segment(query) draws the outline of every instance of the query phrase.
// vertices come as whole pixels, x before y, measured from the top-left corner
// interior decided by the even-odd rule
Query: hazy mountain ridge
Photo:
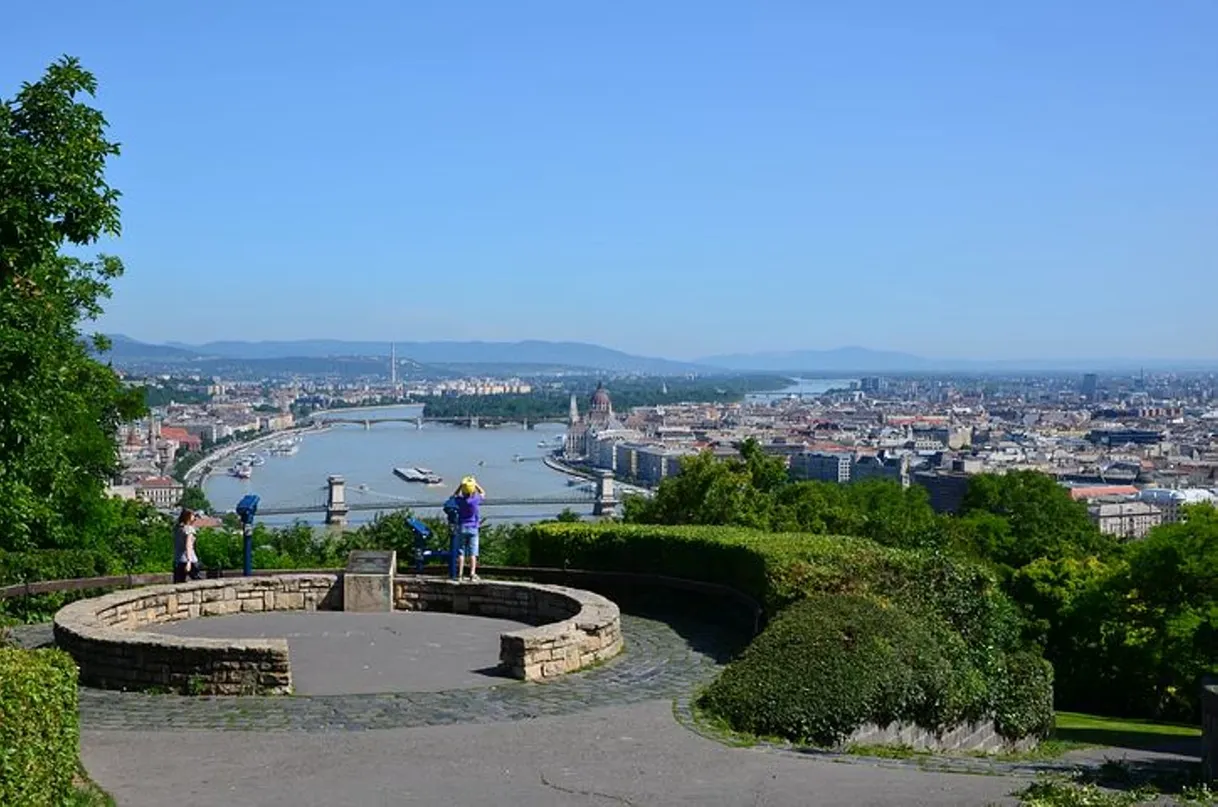
[[[1218,359],[1150,359],[1106,358],[1020,359],[998,360],[972,359],[937,359],[894,351],[884,351],[858,347],[844,347],[830,350],[773,351],[709,356],[695,361],[702,365],[731,371],[834,373],[962,372],[967,373],[1026,372],[1134,372],[1140,369],[1152,370],[1207,371],[1218,370]]]
[[[1143,360],[1118,358],[997,360],[935,359],[898,351],[875,350],[854,346],[825,350],[772,351],[718,355],[687,361],[637,355],[585,342],[530,340],[510,342],[439,340],[395,343],[397,358],[447,374],[506,367],[521,368],[677,375],[689,373],[744,372],[826,374],[965,372],[970,373],[1015,372],[1132,372],[1140,370],[1218,371],[1218,359]],[[281,361],[359,359],[383,361],[388,359],[391,343],[324,339],[285,341],[219,341],[196,345],[183,343],[149,344],[117,333],[109,336],[114,346],[103,357],[117,364],[195,364],[217,370],[237,362],[269,367]]]
[[[487,366],[502,365],[584,369],[626,373],[675,374],[706,372],[708,368],[689,363],[635,355],[589,343],[527,340],[514,342],[458,341],[396,342],[396,357],[430,366]],[[295,359],[331,359],[357,357],[389,358],[390,342],[329,340],[261,341],[218,341],[197,345],[175,342],[164,345],[149,345],[122,335],[111,336],[113,347],[105,356],[116,363],[140,361],[169,361],[196,362],[206,360],[257,361]]]

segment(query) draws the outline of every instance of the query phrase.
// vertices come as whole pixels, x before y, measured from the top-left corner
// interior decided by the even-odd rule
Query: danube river
[[[560,442],[566,428],[558,424],[539,424],[529,431],[517,425],[480,429],[425,423],[421,429],[410,423],[380,423],[366,429],[361,425],[336,424],[321,432],[306,432],[294,456],[265,456],[265,464],[253,468],[252,479],[240,480],[219,469],[205,482],[205,493],[218,511],[230,510],[247,492],[259,495],[264,509],[323,503],[328,474],[341,474],[346,481],[348,503],[406,500],[434,502],[437,510],[464,475],[475,475],[491,499],[578,496],[585,492],[568,485],[568,477],[545,467],[541,458]],[[551,505],[527,507],[487,507],[486,514],[489,520],[520,521],[552,516],[563,508]],[[346,409],[330,412],[334,417],[415,417],[421,410],[417,405],[364,410]],[[403,482],[391,472],[395,466],[423,466],[444,477],[442,486]],[[325,519],[322,513],[267,518],[270,523],[284,523],[299,519],[318,524]],[[352,511],[351,522],[371,519],[372,511]],[[590,511],[591,504],[571,508]]]
[[[366,430],[362,425],[336,424],[321,432],[305,432],[297,454],[290,456],[265,456],[265,447],[254,450],[266,457],[263,465],[254,467],[251,479],[243,480],[225,474],[229,462],[221,462],[203,487],[216,510],[230,511],[241,497],[251,492],[259,495],[264,509],[324,503],[327,476],[338,473],[345,478],[348,502],[430,501],[437,511],[463,475],[476,475],[491,500],[590,495],[590,491],[568,485],[568,477],[545,466],[541,458],[560,443],[566,427],[558,424],[540,424],[528,431],[517,425],[478,429],[426,422],[421,429],[410,423],[379,423]],[[809,396],[849,384],[847,379],[801,379],[782,391],[749,395],[750,402],[759,403],[802,395]],[[491,521],[526,521],[553,516],[563,508],[559,505],[521,507],[487,507],[486,516]],[[333,417],[417,417],[421,406],[331,410]],[[401,481],[391,473],[395,466],[423,466],[443,476],[443,485],[431,486]],[[269,523],[284,524],[298,519],[319,524],[325,520],[322,513],[265,518]],[[355,524],[372,518],[375,511],[352,511],[350,520]],[[570,506],[578,512],[590,513],[591,503]]]

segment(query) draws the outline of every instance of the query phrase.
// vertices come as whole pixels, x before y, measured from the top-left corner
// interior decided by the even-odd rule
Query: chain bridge
[[[303,515],[313,513],[324,513],[326,525],[346,525],[350,513],[359,511],[424,510],[439,510],[444,505],[442,501],[393,495],[367,489],[363,486],[349,491],[342,475],[330,475],[325,486],[311,500],[284,504],[278,503],[258,509],[259,516]],[[482,503],[483,508],[543,506],[558,506],[584,509],[597,516],[612,515],[618,503],[615,497],[613,473],[604,472],[597,477],[595,491],[585,493],[579,492],[556,496],[504,498],[488,497]]]

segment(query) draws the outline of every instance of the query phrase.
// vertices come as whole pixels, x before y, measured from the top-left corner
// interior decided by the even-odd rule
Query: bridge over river
[[[561,417],[532,419],[518,416],[468,416],[434,417],[421,414],[413,416],[396,414],[376,415],[340,414],[343,410],[325,410],[311,414],[310,419],[313,423],[328,424],[343,424],[360,425],[367,429],[377,424],[394,423],[412,424],[419,428],[425,423],[439,423],[476,428],[494,427],[512,424],[519,424],[525,429],[531,429],[539,423],[566,424],[566,420]]]
[[[324,513],[327,525],[345,525],[350,513],[360,511],[385,511],[406,509],[419,510],[433,510],[442,508],[442,502],[432,499],[400,497],[368,491],[368,496],[349,501],[345,478],[340,475],[333,474],[328,477],[326,486],[312,500],[262,507],[258,511],[259,516],[278,516],[315,513]],[[582,509],[596,516],[613,515],[619,502],[615,499],[614,476],[609,472],[602,472],[596,480],[596,490],[587,493],[574,491],[569,495],[508,498],[485,498],[482,508],[536,506],[563,506]]]

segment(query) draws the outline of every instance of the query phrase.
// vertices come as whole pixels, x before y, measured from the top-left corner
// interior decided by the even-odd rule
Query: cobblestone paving
[[[80,690],[81,728],[95,730],[172,730],[193,729],[311,731],[354,731],[464,723],[510,721],[569,714],[597,707],[630,704],[685,695],[714,676],[729,649],[719,628],[686,619],[657,619],[623,614],[624,653],[598,667],[547,683],[505,682],[494,687],[433,692],[363,695],[240,697],[215,698],[132,693],[84,688]],[[38,646],[51,642],[50,626],[30,626],[17,629],[14,634],[23,646]]]

